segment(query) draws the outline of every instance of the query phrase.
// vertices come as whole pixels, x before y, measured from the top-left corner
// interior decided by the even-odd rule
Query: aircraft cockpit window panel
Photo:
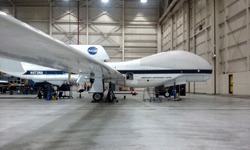
[[[132,72],[128,72],[126,75],[126,80],[133,80],[133,73]]]

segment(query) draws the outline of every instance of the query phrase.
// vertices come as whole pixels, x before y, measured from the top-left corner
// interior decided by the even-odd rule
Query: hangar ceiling
[[[112,61],[124,61],[136,59],[157,53],[157,25],[160,13],[160,0],[150,0],[144,4],[137,0],[111,0],[107,3],[104,3],[100,0],[23,0],[0,0],[0,10],[1,10],[11,15],[20,20],[25,22],[62,41],[69,44],[78,44],[78,35],[79,37],[79,44],[99,44],[104,46],[108,53]],[[78,22],[79,24],[79,32],[78,29]],[[78,12],[79,14],[79,21],[78,18]]]

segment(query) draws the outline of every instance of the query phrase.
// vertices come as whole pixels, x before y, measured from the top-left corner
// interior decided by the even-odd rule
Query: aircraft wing
[[[57,69],[65,71],[70,71],[74,73],[85,74],[83,75],[89,76],[103,78],[122,80],[124,79],[123,75],[118,72],[112,68],[108,66],[102,62],[98,61],[60,41],[55,39],[41,31],[32,27],[27,24],[16,19],[0,11],[0,57],[3,57],[20,61],[26,62]]]
[[[182,75],[179,75],[175,77],[170,80],[167,81],[164,85],[164,87],[168,87],[176,85],[186,84],[186,77]]]

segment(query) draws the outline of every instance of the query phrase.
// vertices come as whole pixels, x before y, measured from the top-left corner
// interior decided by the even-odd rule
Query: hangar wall
[[[79,6],[78,4],[78,0],[71,0],[69,1],[61,0],[3,0],[0,3],[0,10],[12,15],[18,19],[25,22],[66,43],[71,44],[78,44],[78,21],[77,17],[79,7],[79,44],[99,44],[104,46],[108,53],[112,61],[124,61],[136,59],[157,53],[157,22],[159,18],[159,0],[152,0],[144,4],[137,0],[111,0],[106,4],[98,0],[79,0]]]
[[[192,0],[188,1],[180,0],[173,0],[172,4],[165,8],[164,13],[167,15],[163,18],[160,18],[162,34],[162,51],[166,51],[182,49],[183,50],[193,52],[207,60],[213,67],[213,74],[210,80],[205,83],[189,83],[187,86],[187,91],[195,93],[220,94],[229,94],[229,75],[233,75],[233,94],[238,95],[249,95],[250,91],[250,76],[249,67],[250,63],[249,56],[250,55],[249,42],[249,0]],[[166,1],[164,5],[168,5]]]

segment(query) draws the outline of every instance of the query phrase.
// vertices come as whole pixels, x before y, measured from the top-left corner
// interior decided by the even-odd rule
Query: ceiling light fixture
[[[102,0],[102,2],[106,3],[110,0]]]
[[[146,0],[141,0],[141,3],[146,3],[148,1]]]

